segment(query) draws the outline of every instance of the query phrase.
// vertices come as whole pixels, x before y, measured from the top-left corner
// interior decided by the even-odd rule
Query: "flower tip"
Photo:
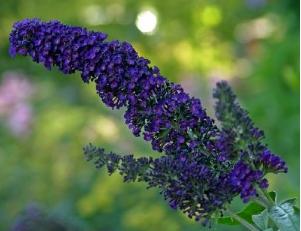
[[[15,48],[11,46],[12,47],[10,47],[8,52],[10,57],[14,58],[16,56],[16,52]]]

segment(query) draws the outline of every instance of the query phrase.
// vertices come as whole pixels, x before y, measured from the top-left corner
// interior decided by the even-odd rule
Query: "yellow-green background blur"
[[[132,153],[136,155],[157,155],[142,139],[133,137],[123,122],[122,112],[105,108],[95,92],[95,86],[82,83],[79,74],[65,76],[56,70],[50,72],[25,57],[10,58],[8,54],[8,35],[14,22],[24,18],[38,17],[44,20],[57,19],[67,24],[77,25],[108,33],[109,39],[128,40],[139,53],[161,69],[162,74],[171,80],[182,84],[186,91],[201,98],[209,114],[213,116],[212,88],[217,80],[224,79],[230,81],[243,106],[247,109],[257,125],[265,131],[266,141],[274,152],[282,156],[288,163],[289,171],[287,175],[269,176],[271,187],[279,192],[279,199],[299,196],[299,0],[229,0],[225,1],[193,0],[128,0],[0,0],[0,230],[9,230],[30,204],[36,204],[48,215],[80,230],[119,231],[183,231],[201,230],[201,226],[191,221],[180,213],[169,208],[156,189],[146,190],[145,185],[140,183],[124,184],[118,175],[108,176],[104,170],[97,170],[83,159],[82,147],[89,142],[119,153]],[[212,230],[235,230],[227,226],[215,226]],[[22,94],[18,99],[15,92]]]

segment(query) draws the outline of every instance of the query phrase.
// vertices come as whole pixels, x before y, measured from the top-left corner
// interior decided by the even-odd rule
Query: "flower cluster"
[[[170,82],[161,76],[158,67],[149,67],[149,60],[139,56],[129,43],[116,41],[105,42],[106,35],[99,32],[91,32],[78,27],[65,26],[57,21],[52,21],[45,23],[37,19],[25,20],[16,23],[10,37],[10,51],[12,55],[18,54],[31,56],[34,62],[43,63],[48,69],[55,65],[66,75],[80,70],[83,82],[95,81],[97,91],[104,103],[113,108],[127,107],[124,117],[126,122],[134,135],[139,136],[143,129],[144,139],[151,142],[154,150],[161,151],[187,149],[187,129],[192,129],[197,133],[203,133],[198,142],[206,140],[214,131],[213,121],[206,114],[199,100],[188,96],[179,85]],[[180,122],[174,125],[173,121]]]
[[[148,171],[150,166],[153,162],[153,158],[140,157],[142,158],[136,158],[132,155],[125,155],[121,156],[112,152],[106,154],[104,148],[98,148],[90,144],[86,146],[85,145],[84,150],[85,156],[87,161],[94,160],[94,165],[95,163],[96,168],[100,168],[106,165],[107,170],[110,175],[118,170],[120,174],[124,177],[124,181],[127,182],[142,181],[142,180],[146,181]]]
[[[222,172],[217,171],[206,164],[202,162],[200,155],[194,154],[193,155],[183,154],[177,157],[170,155],[163,156],[155,159],[146,157],[134,158],[133,155],[119,155],[111,152],[106,154],[104,149],[96,147],[90,144],[83,148],[87,161],[93,160],[98,169],[105,165],[109,174],[118,171],[123,177],[125,182],[143,181],[147,183],[149,187],[158,187],[166,200],[167,200],[171,208],[176,209],[180,209],[190,217],[196,220],[201,220],[205,223],[209,221],[209,217],[218,209],[222,209],[225,202],[232,201],[233,195],[237,193],[230,184],[227,176],[218,176]]]
[[[53,65],[66,74],[70,74],[79,71],[84,82],[88,83],[92,81],[96,82],[96,90],[103,102],[112,109],[125,108],[124,120],[135,136],[143,136],[144,140],[151,142],[153,150],[166,154],[156,159],[149,157],[136,158],[132,155],[121,155],[113,153],[106,153],[103,149],[88,145],[84,149],[87,160],[94,160],[97,169],[106,165],[109,175],[116,171],[123,176],[125,182],[138,181],[145,181],[149,187],[158,187],[166,200],[172,208],[181,210],[194,220],[201,220],[206,223],[216,212],[221,212],[224,208],[235,196],[240,195],[244,202],[257,195],[256,186],[267,189],[268,183],[264,176],[268,172],[286,172],[287,168],[282,160],[269,152],[266,146],[262,142],[263,132],[256,128],[246,112],[239,105],[229,86],[224,82],[219,83],[213,96],[217,99],[216,110],[216,117],[221,123],[221,128],[218,128],[202,106],[200,100],[189,96],[180,85],[171,82],[164,78],[157,67],[151,67],[148,60],[139,56],[132,46],[128,42],[106,41],[106,34],[90,31],[83,28],[64,25],[57,21],[43,22],[37,19],[26,19],[15,24],[10,36],[10,52],[13,56],[17,54],[31,56],[34,62],[43,63],[49,70]]]
[[[278,156],[271,153],[270,150],[266,149],[262,152],[262,153],[260,157],[259,163],[262,163],[263,166],[266,171],[269,172],[279,173],[282,172],[286,173],[288,170],[288,169],[285,162]]]
[[[215,107],[216,117],[222,123],[222,128],[235,134],[237,138],[237,142],[241,142],[242,148],[249,145],[251,141],[252,142],[257,142],[261,141],[264,136],[264,132],[254,126],[254,124],[250,118],[247,111],[241,108],[237,100],[235,95],[232,91],[229,85],[225,81],[217,82],[217,85],[213,95],[217,100]]]
[[[36,230],[51,231],[64,231],[69,230],[78,231],[81,230],[74,225],[69,222],[67,223],[62,221],[61,217],[57,214],[47,214],[39,205],[34,203],[29,203],[25,208],[20,215],[17,216],[10,230],[13,231],[32,231]]]
[[[267,180],[262,178],[263,176],[263,172],[259,170],[253,170],[250,166],[245,163],[241,161],[239,161],[234,167],[232,171],[229,179],[233,187],[236,188],[244,202],[248,202],[251,197],[256,196],[256,194],[255,183],[258,182],[261,188],[267,188]]]
[[[231,155],[228,155],[228,160],[238,160],[229,174],[229,181],[236,189],[240,194],[243,201],[247,202],[251,197],[256,196],[256,191],[255,186],[258,185],[259,187],[264,189],[268,187],[268,181],[264,177],[265,174],[269,172],[278,173],[283,172],[287,172],[287,167],[284,161],[280,157],[273,154],[262,141],[264,137],[264,133],[260,129],[256,128],[246,111],[240,107],[235,95],[228,84],[224,81],[218,83],[213,95],[217,100],[215,107],[216,115],[217,118],[221,123],[225,135],[220,136],[225,139],[218,139],[217,144],[221,143],[227,146],[222,148],[220,155],[225,155],[224,152],[228,153],[229,147],[232,145]],[[226,138],[230,136],[231,140],[230,145]]]

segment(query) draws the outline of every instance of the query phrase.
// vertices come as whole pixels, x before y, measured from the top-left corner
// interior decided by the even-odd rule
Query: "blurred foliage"
[[[24,73],[35,90],[33,94],[27,101],[33,109],[31,122],[27,132],[17,135],[10,130],[6,117],[0,117],[0,230],[7,230],[12,227],[17,217],[29,203],[34,202],[47,209],[47,212],[76,227],[80,230],[146,230],[200,230],[201,226],[189,220],[179,213],[170,209],[156,190],[145,190],[144,184],[123,184],[119,176],[108,177],[104,171],[97,171],[83,160],[82,146],[90,142],[121,153],[133,153],[137,155],[156,155],[142,139],[133,137],[123,123],[121,112],[111,111],[103,106],[96,94],[94,86],[82,84],[78,74],[63,77],[57,70],[49,72],[27,58],[19,57],[12,59],[8,56],[8,35],[14,22],[27,17],[38,17],[44,20],[58,19],[67,24],[85,26],[91,29],[109,33],[109,39],[117,39],[130,41],[142,56],[147,57],[160,68],[163,74],[171,80],[181,83],[188,92],[200,98],[213,117],[211,91],[216,81],[222,79],[230,81],[243,105],[247,108],[255,122],[265,131],[268,143],[273,151],[280,154],[288,163],[289,169],[288,175],[271,176],[271,189],[279,190],[279,197],[299,197],[299,27],[299,1],[253,0],[206,1],[162,0],[149,1],[119,0],[0,0],[0,85],[5,72],[12,71]],[[143,34],[136,28],[135,21],[138,13],[148,9],[157,13],[157,27],[152,34]],[[213,230],[233,230],[233,227],[214,226]]]

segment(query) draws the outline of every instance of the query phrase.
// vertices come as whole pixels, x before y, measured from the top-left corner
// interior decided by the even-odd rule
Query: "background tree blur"
[[[211,95],[215,82],[222,79],[230,81],[243,105],[250,113],[254,121],[266,132],[266,141],[274,152],[281,155],[287,162],[289,167],[288,175],[271,176],[271,190],[277,189],[280,199],[285,197],[299,197],[299,10],[299,1],[253,0],[206,1],[190,0],[157,0],[153,1],[115,0],[0,0],[0,183],[0,230],[8,230],[20,220],[29,204],[36,203],[51,217],[56,217],[66,224],[81,230],[114,230],[161,231],[200,230],[200,225],[187,219],[179,212],[171,210],[155,189],[145,190],[144,184],[124,184],[119,176],[108,177],[103,171],[97,171],[83,159],[82,147],[89,142],[120,153],[133,153],[137,155],[157,155],[142,139],[133,137],[124,124],[121,113],[105,108],[96,94],[94,85],[83,85],[79,75],[64,76],[56,71],[49,72],[26,58],[11,59],[8,55],[8,35],[14,22],[21,19],[36,17],[46,20],[57,19],[66,24],[84,26],[90,29],[109,33],[109,39],[125,40],[132,43],[139,54],[149,58],[153,64],[159,66],[164,76],[183,85],[186,91],[200,98],[212,117],[213,101]],[[216,230],[233,230],[233,227],[215,226]]]

